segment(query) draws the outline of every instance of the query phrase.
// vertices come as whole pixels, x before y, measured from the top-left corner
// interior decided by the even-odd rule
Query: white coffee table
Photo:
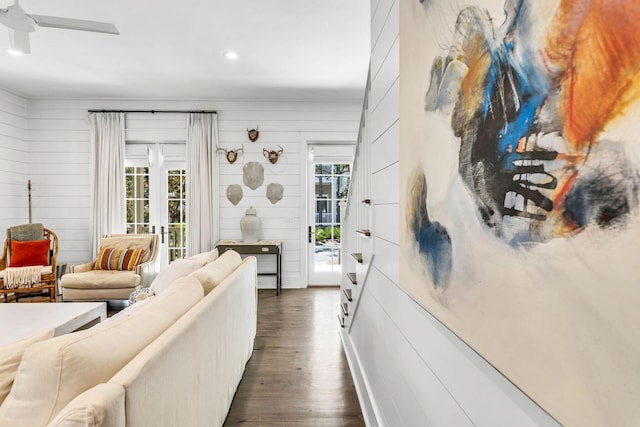
[[[0,345],[28,337],[44,330],[54,328],[54,336],[65,334],[103,321],[106,317],[106,302],[58,303],[46,303],[22,303],[0,304]]]

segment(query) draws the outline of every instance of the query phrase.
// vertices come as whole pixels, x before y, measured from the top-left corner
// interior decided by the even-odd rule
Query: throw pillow
[[[102,383],[93,387],[78,395],[70,402],[63,409],[48,425],[52,427],[93,427],[116,426],[124,426],[126,422],[125,407],[125,390],[121,384]]]
[[[31,344],[42,341],[53,337],[54,330],[50,329],[27,338],[0,346],[0,404],[3,402],[9,393],[11,388],[24,352]]]
[[[99,270],[124,270],[133,271],[140,264],[144,250],[140,249],[123,249],[102,247],[96,260],[94,269]]]
[[[50,245],[49,240],[25,241],[21,241],[11,240],[11,246],[10,267],[38,266],[37,265],[45,266],[49,265],[48,256]]]

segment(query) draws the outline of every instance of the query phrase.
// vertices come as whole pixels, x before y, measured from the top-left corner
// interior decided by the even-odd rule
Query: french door
[[[159,258],[162,268],[176,259],[183,258],[186,254],[186,184],[184,152],[184,144],[161,144],[128,144],[126,149],[125,172],[126,196],[126,225],[128,234],[157,233],[160,239]]]
[[[310,182],[309,195],[311,193],[309,210],[310,216],[308,223],[308,241],[309,245],[308,258],[308,285],[339,285],[342,268],[340,261],[341,245],[341,225],[340,221],[342,205],[346,200],[349,187],[352,156],[337,156],[325,157],[311,154],[309,182]],[[349,146],[349,151],[353,148]]]

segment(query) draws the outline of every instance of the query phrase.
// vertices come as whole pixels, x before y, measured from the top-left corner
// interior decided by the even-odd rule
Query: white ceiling
[[[39,27],[31,36],[31,55],[14,57],[3,52],[9,45],[8,31],[0,24],[0,86],[28,97],[59,97],[189,99],[227,98],[328,99],[360,99],[363,93],[369,61],[369,0],[155,0],[23,0],[19,3],[27,13],[111,22],[116,25],[121,34],[113,35]],[[241,56],[235,62],[225,59],[224,51],[234,50]],[[14,1],[0,0],[0,7],[6,7]]]

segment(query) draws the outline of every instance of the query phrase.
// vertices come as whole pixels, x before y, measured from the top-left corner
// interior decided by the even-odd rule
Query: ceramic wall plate
[[[278,183],[271,183],[267,185],[266,195],[267,199],[273,204],[275,204],[282,199],[284,190],[282,185]]]
[[[237,184],[232,184],[227,187],[227,189],[226,194],[227,198],[234,206],[238,204],[242,199],[243,197],[243,191],[241,186]]]
[[[243,170],[243,181],[245,185],[254,190],[263,184],[264,180],[264,168],[261,163],[255,162],[249,162],[244,165]]]

